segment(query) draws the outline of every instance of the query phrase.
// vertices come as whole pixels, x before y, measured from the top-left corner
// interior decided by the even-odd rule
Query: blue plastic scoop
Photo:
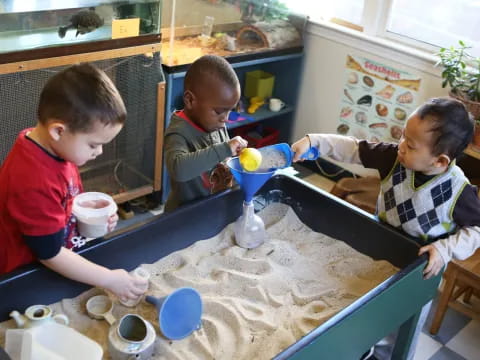
[[[258,149],[262,155],[262,162],[259,168],[255,172],[260,172],[271,171],[284,168],[290,166],[293,160],[295,154],[287,143],[280,143],[278,144],[272,145],[264,147]],[[311,147],[308,151],[301,155],[300,159],[310,160],[314,160],[318,158],[319,154],[317,148]]]

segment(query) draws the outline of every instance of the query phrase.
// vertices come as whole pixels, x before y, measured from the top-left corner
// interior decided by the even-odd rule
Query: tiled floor
[[[436,308],[437,298],[432,305],[432,309],[426,322],[418,343],[415,355],[414,360],[460,360],[464,359],[471,360],[480,360],[480,322],[476,320],[472,320],[468,317],[452,309],[448,309],[439,331],[437,335],[431,335],[428,331],[430,327],[433,314]],[[480,302],[478,302],[473,305],[479,309]]]
[[[413,360],[480,360],[480,322],[469,318],[462,314],[452,309],[448,309],[439,332],[436,336],[430,335],[428,330],[436,307],[436,299],[432,305],[431,310],[419,339]],[[313,185],[328,191],[333,187],[334,182],[308,169],[301,167],[296,167],[296,170],[291,169],[286,172],[297,176]],[[151,211],[145,211],[138,214],[133,218],[128,220],[123,220],[119,222],[119,228],[125,227],[145,220],[162,212],[164,208],[160,207]],[[480,300],[473,305],[480,309]]]

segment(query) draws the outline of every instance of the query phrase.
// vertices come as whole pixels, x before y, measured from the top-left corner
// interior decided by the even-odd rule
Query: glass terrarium
[[[56,46],[72,45],[115,38],[139,36],[151,34],[160,34],[161,0],[139,0],[133,1],[97,0],[63,0],[59,1],[45,0],[28,1],[24,0],[0,0],[0,54]],[[114,20],[127,20],[132,21],[120,22]]]
[[[164,64],[173,67],[191,63],[199,57],[208,54],[214,54],[226,57],[232,57],[240,55],[255,54],[276,50],[296,49],[303,46],[303,33],[306,21],[306,16],[299,14],[292,13],[286,5],[280,0],[163,0],[162,29],[162,55]]]

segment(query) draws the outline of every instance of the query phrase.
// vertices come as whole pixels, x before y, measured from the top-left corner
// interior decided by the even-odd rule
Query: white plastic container
[[[72,211],[77,219],[78,224],[78,228],[80,235],[90,238],[96,238],[105,235],[108,231],[108,219],[118,210],[117,206],[112,197],[107,194],[96,192],[86,192],[78,195],[74,198],[73,203]]]
[[[13,360],[101,360],[103,355],[103,349],[99,344],[77,331],[67,326],[52,321],[36,327],[27,329],[10,329],[6,331],[6,351]]]
[[[132,273],[133,276],[145,279],[147,282],[144,289],[143,288],[145,294],[146,293],[149,287],[149,285],[150,273],[146,270],[140,267],[135,269]],[[125,301],[120,301],[123,305],[129,307],[133,307],[135,306],[142,300],[143,296],[140,296],[138,299]]]
[[[97,343],[91,339],[70,327],[53,322],[41,327],[35,328],[32,332],[32,338],[30,344],[24,341],[22,348],[22,359],[41,360],[59,359],[66,360],[82,360],[86,359],[93,360],[98,360],[102,359],[103,353],[102,347]],[[44,356],[39,356],[40,353]]]

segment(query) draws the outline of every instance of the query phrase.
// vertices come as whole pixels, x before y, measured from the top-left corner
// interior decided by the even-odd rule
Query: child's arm
[[[330,134],[309,134],[292,145],[292,149],[295,153],[293,161],[295,162],[300,160],[300,156],[308,150],[310,146],[318,148],[320,156],[328,156],[335,160],[343,162],[358,164],[362,164],[359,155],[359,149],[358,140],[352,137]]]
[[[165,138],[165,152],[167,167],[169,174],[174,180],[182,182],[188,181],[213,168],[214,166],[228,157],[237,155],[240,150],[247,146],[247,142],[239,136],[233,138],[230,141],[212,145],[196,151],[190,151],[186,140],[183,136],[176,134],[171,134]]]
[[[477,194],[478,188],[467,183],[457,200],[452,215],[453,220],[457,225],[460,230],[446,238],[438,240],[432,244],[425,246],[420,249],[420,254],[428,252],[430,256],[428,264],[424,271],[425,277],[427,278],[437,274],[441,269],[445,265],[452,259],[463,260],[471,256],[480,246],[480,200]]]
[[[136,299],[145,292],[142,289],[145,289],[146,280],[132,276],[122,269],[111,270],[96,264],[86,259],[74,252],[62,247],[57,255],[47,260],[40,260],[41,263],[52,270],[70,279],[109,290],[124,301],[131,299]]]
[[[429,261],[426,268],[424,270],[424,277],[427,279],[438,274],[444,265],[445,265],[452,259],[463,260],[471,256],[480,246],[480,227],[474,226],[472,227],[464,227],[454,234],[444,239],[440,239],[429,245],[422,247],[419,252],[420,255],[428,251],[429,255]]]

